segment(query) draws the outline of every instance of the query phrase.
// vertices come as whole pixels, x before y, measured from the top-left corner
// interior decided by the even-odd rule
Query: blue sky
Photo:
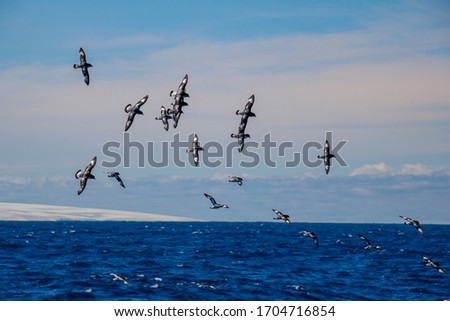
[[[0,104],[3,113],[1,118],[0,201],[127,209],[218,220],[271,220],[271,208],[278,208],[301,221],[396,222],[398,215],[409,215],[431,223],[450,223],[448,197],[450,189],[450,146],[447,142],[450,132],[450,4],[445,1],[281,1],[150,1],[115,2],[105,1],[2,1],[0,5]],[[130,132],[131,139],[142,144],[172,142],[176,133],[184,140],[195,131],[203,143],[217,141],[225,146],[231,142],[230,133],[237,130],[238,119],[234,112],[242,107],[251,93],[256,95],[254,111],[258,116],[249,122],[250,141],[261,143],[267,132],[277,142],[292,142],[294,147],[283,157],[275,158],[278,167],[258,166],[248,169],[237,165],[246,157],[233,152],[233,168],[194,167],[138,168],[136,154],[132,156],[131,168],[116,167],[128,184],[127,190],[116,190],[99,165],[95,170],[97,178],[80,197],[75,194],[78,184],[72,175],[96,154],[103,161],[102,146],[109,141],[123,142],[124,106],[137,101],[147,94],[151,97],[143,108],[144,116],[136,119]],[[302,164],[294,168],[285,168],[284,161],[310,141],[322,143],[328,131],[333,133],[333,142],[348,141],[339,153],[349,166],[342,167],[334,163],[330,175],[325,176],[322,168],[308,168]],[[154,121],[160,106],[170,104],[169,91],[177,87],[184,74],[189,74],[188,91],[191,97],[177,129],[165,132],[159,122]],[[83,46],[92,65],[90,87],[84,85],[80,71],[71,67],[78,61],[78,48]],[[219,200],[233,204],[228,212],[210,212],[203,192],[216,193]],[[247,183],[240,189],[227,182],[227,175],[243,175]]]

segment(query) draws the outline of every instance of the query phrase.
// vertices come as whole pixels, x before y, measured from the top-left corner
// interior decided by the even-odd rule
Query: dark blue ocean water
[[[425,235],[419,234],[413,227],[400,224],[312,224],[294,223],[290,225],[281,222],[259,223],[85,222],[67,221],[63,222],[0,222],[0,300],[268,300],[450,300],[450,225],[423,225]],[[422,255],[426,255],[448,270],[446,275],[423,265]],[[356,236],[360,232],[383,249],[365,251],[363,242]],[[311,238],[299,236],[299,232],[306,229],[315,232],[321,243],[316,249]],[[129,282],[114,281],[111,272],[123,277]]]

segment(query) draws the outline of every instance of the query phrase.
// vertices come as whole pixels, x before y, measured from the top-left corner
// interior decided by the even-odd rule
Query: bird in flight
[[[90,79],[88,68],[93,67],[92,64],[86,62],[86,55],[82,47],[79,49],[80,63],[78,64],[74,64],[73,67],[75,69],[81,69],[82,73],[84,77],[84,82],[87,84],[85,85],[89,85]]]

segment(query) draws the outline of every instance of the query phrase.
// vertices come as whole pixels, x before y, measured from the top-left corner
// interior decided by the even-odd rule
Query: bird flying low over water
[[[422,234],[424,234],[424,232],[420,225],[419,221],[413,219],[405,216],[401,216],[401,214],[399,217],[405,220],[404,224],[409,225],[413,225],[417,230],[419,232]]]
[[[229,175],[229,182],[235,182],[240,186],[242,186],[243,182],[243,178],[236,176],[232,176],[230,177]]]
[[[425,256],[423,256],[423,259],[427,262],[423,263],[426,265],[424,266],[430,266],[434,268],[440,273],[445,273],[445,270],[440,267],[439,263],[435,262],[434,262],[429,258]]]
[[[318,238],[314,232],[305,231],[303,231],[299,233],[302,233],[302,236],[306,236],[311,237],[314,241],[316,247],[320,246],[319,245],[319,243]]]
[[[372,245],[370,241],[364,236],[361,234],[357,234],[359,238],[360,238],[365,242],[366,246],[365,245],[364,249],[381,249],[381,247],[377,245]]]
[[[282,220],[289,224],[291,224],[290,217],[289,215],[284,214],[280,211],[273,209],[271,210],[278,216],[273,218],[275,220]]]
[[[128,280],[127,282],[126,278],[120,276],[114,273],[110,273],[110,274],[113,278],[113,281],[120,281],[124,283],[122,284],[128,284]]]
[[[76,179],[80,179],[80,187],[77,192],[79,196],[84,190],[86,186],[88,179],[95,179],[95,176],[91,174],[91,172],[95,165],[97,160],[96,156],[95,156],[86,167],[84,171],[79,170],[75,173],[75,177]]]
[[[86,62],[86,55],[82,47],[79,50],[80,60],[80,64],[74,64],[73,67],[74,69],[78,69],[80,68],[84,77],[84,82],[87,84],[85,85],[89,85],[90,79],[89,75],[88,68],[93,67],[92,64]]]
[[[325,171],[326,175],[328,174],[330,169],[331,163],[331,158],[333,158],[336,156],[330,153],[330,145],[327,139],[324,146],[324,148],[323,155],[319,155],[318,158],[324,160]]]
[[[212,209],[225,208],[229,208],[229,206],[225,204],[221,204],[217,203],[213,197],[205,193],[204,194],[205,198],[206,197],[211,201],[212,205],[212,206],[209,207]]]
[[[194,134],[193,142],[192,143],[192,147],[189,148],[185,151],[192,153],[195,166],[198,166],[200,161],[198,151],[203,150],[198,141],[198,137],[197,134]]]
[[[176,91],[171,91],[170,94],[171,97],[174,97],[174,102],[172,103],[173,109],[172,107],[173,118],[174,122],[173,127],[176,128],[181,115],[183,113],[182,109],[184,106],[188,106],[188,104],[183,100],[187,97],[190,97],[188,93],[186,91],[186,86],[188,82],[188,75],[186,74],[183,79],[178,88]]]
[[[144,97],[133,106],[130,104],[127,105],[124,109],[127,114],[128,112],[128,117],[127,121],[125,125],[125,131],[127,131],[129,129],[133,122],[135,115],[138,114],[143,115],[143,113],[140,109],[141,106],[146,103],[147,99],[148,99],[148,95],[147,95]]]
[[[123,188],[125,188],[125,186],[122,180],[119,175],[121,174],[117,172],[107,172],[107,175],[108,177],[112,177],[116,179]]]
[[[167,109],[163,106],[161,106],[160,110],[160,114],[162,114],[158,117],[155,117],[155,120],[161,120],[163,124],[165,130],[168,131],[169,127],[168,119],[172,119],[172,118],[169,113],[173,112],[169,109],[165,110]]]

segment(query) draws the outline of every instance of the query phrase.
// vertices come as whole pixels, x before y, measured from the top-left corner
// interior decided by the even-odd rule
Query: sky
[[[294,222],[402,223],[398,215],[412,216],[424,223],[450,223],[450,143],[450,3],[446,1],[198,1],[7,1],[0,2],[0,101],[1,115],[0,202],[56,205],[129,210],[210,220],[239,221],[272,221],[272,207],[290,215]],[[168,93],[176,88],[185,74],[189,74],[187,106],[177,128],[164,131],[161,122],[155,120],[162,105],[169,107],[172,100]],[[257,116],[248,121],[248,153],[242,155],[232,148],[230,134],[237,131],[239,119],[235,114],[253,93],[256,97],[253,109]],[[199,168],[191,165],[184,146],[178,149],[183,168],[175,160],[174,140],[186,142],[194,132],[198,134],[201,145],[206,146]],[[99,157],[93,173],[97,179],[89,182],[85,192],[77,197],[78,181],[73,177],[76,170],[84,168],[93,156]],[[325,175],[322,164],[315,163],[327,136],[342,160],[334,160],[329,175]],[[135,103],[145,95],[150,97],[125,136],[123,131],[127,115],[122,111],[126,105]],[[80,71],[71,67],[79,61],[78,51],[82,46],[92,66],[90,86],[85,85]],[[230,209],[210,210],[204,192],[229,205]],[[127,187],[123,189],[103,173],[110,170],[119,171]],[[228,182],[229,174],[245,177],[242,187]],[[276,147],[264,148],[264,138],[269,137]],[[155,166],[149,161],[159,162],[167,157],[167,166]],[[111,155],[121,156],[118,164],[108,167],[115,159]],[[217,156],[217,147],[230,157]],[[112,141],[120,147],[106,149]],[[300,162],[290,166],[297,155]],[[216,161],[217,167],[204,165]],[[164,145],[169,149],[162,155]]]

